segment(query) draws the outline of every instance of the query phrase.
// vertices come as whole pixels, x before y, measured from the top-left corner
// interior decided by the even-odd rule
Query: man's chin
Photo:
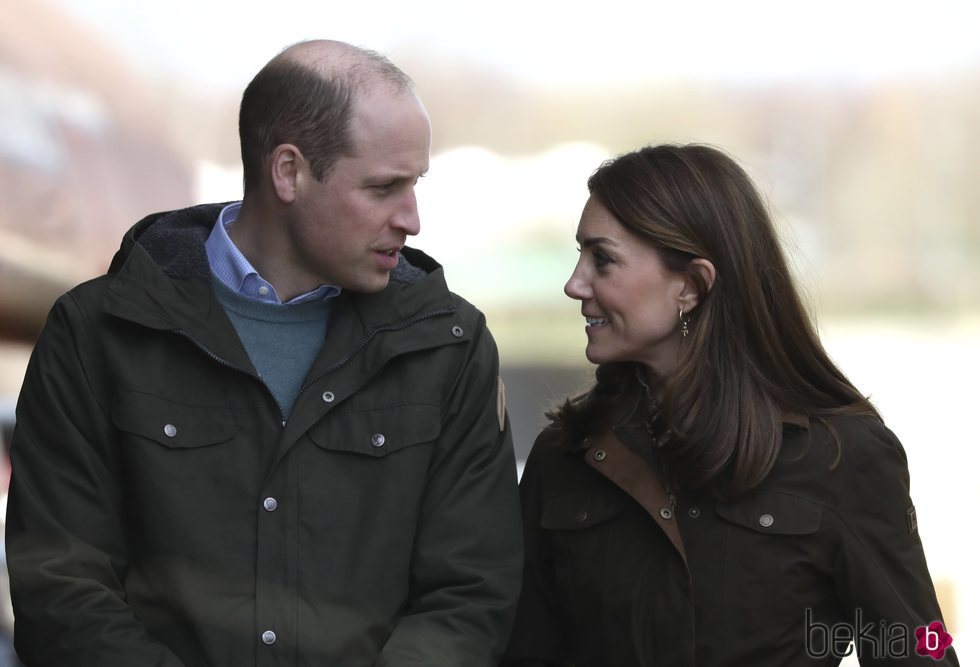
[[[361,281],[344,288],[346,291],[369,294],[380,292],[386,288],[390,281],[390,273],[386,272],[383,275],[373,276],[369,279]]]

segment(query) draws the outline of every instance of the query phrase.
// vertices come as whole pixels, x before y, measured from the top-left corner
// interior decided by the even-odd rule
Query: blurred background
[[[501,0],[490,5],[428,1],[348,3],[283,0],[269,4],[224,0],[4,0],[0,5],[0,419],[6,444],[30,347],[54,298],[74,284],[103,272],[125,229],[148,212],[241,197],[237,128],[237,100],[250,77],[282,47],[305,38],[332,37],[385,52],[414,78],[434,126],[432,168],[418,189],[424,231],[412,242],[443,262],[451,286],[486,312],[500,348],[518,457],[523,459],[548,407],[590,379],[579,307],[561,293],[576,258],[574,232],[586,194],[585,179],[602,160],[647,143],[693,141],[715,144],[738,157],[770,201],[787,250],[832,357],[877,406],[908,452],[920,529],[948,623],[963,664],[980,655],[980,579],[964,534],[980,504],[975,413],[980,395],[980,73],[980,4],[948,0],[918,3],[829,0],[819,4],[766,1],[626,2],[591,3]]]

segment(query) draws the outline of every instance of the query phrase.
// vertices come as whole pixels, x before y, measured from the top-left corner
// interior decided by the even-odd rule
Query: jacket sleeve
[[[377,667],[476,667],[496,665],[510,632],[520,587],[522,550],[516,468],[509,422],[498,408],[499,384],[497,350],[481,319],[443,409],[442,431],[430,469],[413,552],[409,605],[383,649]]]
[[[841,524],[841,547],[835,572],[838,594],[850,618],[860,619],[861,627],[855,627],[855,644],[866,649],[860,661],[862,665],[903,664],[919,664],[924,657],[916,654],[916,630],[943,621],[916,524],[911,495],[906,453],[894,434],[881,423],[861,419],[854,433],[841,433],[843,452],[841,463],[845,468],[845,491],[839,513]],[[878,638],[881,628],[894,628],[894,637],[900,633],[899,625],[907,631],[907,649],[902,652],[897,644],[889,648],[882,645],[876,659],[871,640],[863,641],[860,633],[862,626]],[[938,665],[959,665],[954,651],[949,649]],[[845,442],[849,438],[858,438],[859,442]]]
[[[83,315],[69,293],[54,306],[32,355],[18,403],[11,449],[12,474],[5,537],[15,621],[15,647],[22,661],[30,667],[133,667],[182,667],[182,663],[172,652],[152,638],[127,604],[123,581],[128,561],[122,519],[123,494],[119,466],[113,451],[115,439],[104,402],[100,398],[95,357]]]
[[[570,664],[567,660],[569,644],[563,630],[557,597],[557,588],[551,563],[551,554],[541,528],[542,505],[541,498],[541,445],[549,432],[545,431],[538,439],[527,460],[521,480],[520,489],[525,546],[525,558],[523,584],[514,628],[501,667],[559,667]]]

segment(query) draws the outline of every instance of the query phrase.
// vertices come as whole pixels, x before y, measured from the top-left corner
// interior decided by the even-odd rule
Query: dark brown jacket
[[[915,628],[942,619],[916,528],[905,452],[895,436],[876,419],[840,416],[829,420],[840,441],[840,463],[832,466],[838,451],[825,423],[786,424],[779,461],[759,489],[733,502],[722,502],[708,492],[681,494],[675,508],[669,506],[643,424],[626,424],[600,438],[571,447],[562,444],[554,428],[540,435],[526,464],[521,485],[527,551],[524,590],[505,666],[639,667],[836,665],[848,643],[829,640],[853,637],[864,664],[932,664],[916,654]],[[940,664],[957,665],[951,649]]]

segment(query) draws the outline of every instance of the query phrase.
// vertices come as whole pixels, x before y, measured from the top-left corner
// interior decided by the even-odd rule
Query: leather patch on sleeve
[[[497,406],[498,426],[500,431],[503,432],[505,428],[506,409],[505,400],[505,386],[503,380],[498,375],[497,380]]]

